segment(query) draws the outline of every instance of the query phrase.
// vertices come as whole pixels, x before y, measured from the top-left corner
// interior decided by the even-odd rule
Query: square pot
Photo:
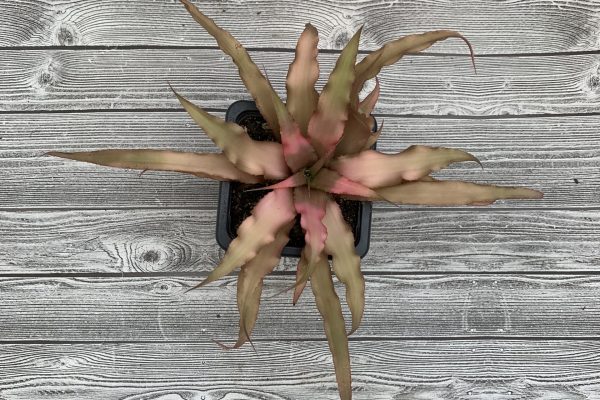
[[[236,208],[246,203],[251,211],[250,204],[254,203],[264,195],[260,191],[250,192],[244,192],[245,188],[243,184],[236,182],[221,182],[220,186],[217,219],[216,239],[221,248],[226,250],[233,239],[237,236],[235,224],[240,222],[232,219],[232,207],[236,207],[234,213],[236,220],[241,219],[236,215],[245,213]],[[355,247],[358,255],[362,258],[367,254],[369,248],[372,207],[371,202],[355,201],[335,198],[341,208],[346,221],[350,223],[355,239]],[[246,127],[250,136],[257,140],[261,140],[261,132],[264,136],[263,129],[265,122],[253,101],[240,100],[231,104],[226,113],[226,120]],[[299,257],[303,248],[303,234],[301,239],[292,237],[290,242],[294,241],[302,243],[290,243],[282,250],[282,256],[291,257]],[[289,236],[302,232],[298,220],[295,226]],[[249,214],[248,209],[244,212]]]

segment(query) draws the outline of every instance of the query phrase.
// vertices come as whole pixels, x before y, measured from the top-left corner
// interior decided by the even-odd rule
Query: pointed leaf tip
[[[422,51],[430,47],[437,42],[453,37],[463,40],[469,48],[472,63],[476,72],[474,52],[471,43],[462,35],[458,32],[449,30],[438,30],[419,34],[408,35],[387,43],[384,46],[368,55],[356,65],[356,79],[353,88],[353,96],[355,99],[366,81],[373,78],[378,75],[382,68],[393,64],[399,60],[408,53],[413,53]]]
[[[323,221],[328,233],[325,248],[326,253],[332,256],[332,264],[334,273],[338,278],[346,287],[346,298],[352,317],[352,324],[349,335],[356,331],[360,325],[364,313],[365,295],[365,282],[360,267],[360,258],[356,252],[353,233],[350,227],[345,221],[340,208],[336,202],[330,199],[327,204],[326,209],[326,214]]]
[[[311,118],[308,127],[308,135],[318,155],[322,156],[333,151],[342,137],[348,116],[348,111],[350,103],[350,95],[355,77],[355,66],[362,27],[356,33],[342,51],[330,76],[320,96],[316,111]]]
[[[377,189],[378,193],[390,201],[399,204],[442,206],[471,205],[489,205],[498,200],[513,199],[541,199],[544,194],[538,191],[521,187],[510,187],[487,185],[456,181],[433,181],[421,181],[405,183],[399,185]]]
[[[227,158],[241,170],[249,174],[257,176],[263,176],[268,179],[285,179],[289,174],[289,170],[283,155],[282,147],[280,143],[261,141],[256,141],[250,138],[244,128],[232,122],[228,122],[210,114],[181,95],[174,91],[176,96],[184,108],[197,124],[224,153]]]
[[[262,179],[256,176],[241,171],[222,154],[204,154],[180,152],[164,150],[156,150],[136,149],[130,150],[118,149],[87,152],[76,152],[72,153],[56,152],[49,152],[47,155],[105,166],[126,169],[140,169],[143,173],[148,170],[181,172],[190,174],[200,177],[205,177],[220,180],[234,180],[246,183],[259,183]]]
[[[181,0],[187,10],[196,21],[212,36],[216,39],[218,45],[223,52],[230,56],[238,68],[240,77],[251,95],[254,99],[261,114],[265,119],[272,130],[275,137],[279,138],[279,127],[276,114],[271,101],[271,96],[274,90],[268,81],[253,61],[244,47],[228,32],[220,27],[210,18],[205,15],[188,0]]]
[[[446,167],[452,163],[470,161],[476,162],[481,166],[480,161],[471,154],[461,150],[439,147],[419,146],[411,146],[398,154],[386,154],[373,150],[365,150],[355,155],[338,158],[330,164],[330,168],[347,178],[370,188],[375,188],[395,185],[405,181],[414,181]]]
[[[335,291],[329,266],[326,258],[322,257],[314,272],[311,277],[311,287],[314,294],[318,310],[322,316],[325,332],[333,359],[339,393],[341,400],[350,400],[352,397],[352,387],[351,368],[348,341],[345,328],[345,324],[339,299]]]
[[[254,258],[262,247],[275,241],[277,232],[289,223],[294,220],[296,214],[294,207],[291,189],[277,189],[266,194],[255,207],[250,216],[242,222],[237,232],[237,237],[233,240],[220,263],[198,287],[205,285],[227,275],[237,268]]]
[[[274,241],[261,248],[257,255],[243,266],[238,276],[237,291],[237,297],[238,309],[240,315],[238,341],[230,348],[239,348],[248,340],[254,348],[250,337],[255,325],[258,316],[263,284],[263,278],[267,275],[272,272],[279,262],[281,257],[281,252],[289,239],[288,234],[293,225],[293,221],[286,225],[277,233]]]
[[[315,27],[309,23],[306,26],[297,43],[294,61],[290,64],[286,80],[287,98],[287,108],[294,119],[298,124],[303,134],[307,133],[309,120],[317,106],[319,97],[315,87],[320,72],[317,58],[318,52],[318,33]]]

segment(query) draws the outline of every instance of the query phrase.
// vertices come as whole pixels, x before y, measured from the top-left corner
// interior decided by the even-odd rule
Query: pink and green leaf
[[[306,177],[303,171],[299,171],[288,178],[274,184],[268,186],[260,187],[248,190],[249,191],[260,191],[276,189],[293,188],[306,185],[307,181]]]
[[[326,192],[341,195],[350,199],[365,200],[380,200],[381,198],[375,191],[359,183],[352,181],[337,172],[324,167],[313,179],[311,182],[311,187]]]
[[[292,303],[294,305],[296,305],[307,284],[308,268],[309,267],[307,258],[306,253],[306,247],[302,252],[297,265],[296,274],[296,283],[294,287],[294,291]]]
[[[262,247],[256,256],[244,265],[241,268],[237,283],[237,298],[238,308],[240,315],[240,328],[237,342],[231,348],[239,348],[247,341],[249,341],[258,315],[263,285],[263,278],[267,275],[271,273],[278,264],[281,257],[281,253],[289,238],[288,234],[294,223],[292,222],[285,226],[277,233],[274,241]]]
[[[451,163],[469,161],[479,162],[479,160],[470,154],[461,150],[448,148],[423,146],[411,146],[398,154],[386,154],[373,150],[365,150],[356,155],[340,157],[330,163],[330,168],[351,180],[371,188],[375,188],[395,185],[405,181],[414,181],[446,167]]]
[[[379,128],[376,132],[371,134],[364,145],[363,150],[371,149],[375,144],[379,138],[383,129],[384,125],[384,121],[382,120]]]
[[[268,81],[253,61],[243,46],[228,32],[216,25],[212,19],[206,16],[188,0],[180,0],[195,20],[212,36],[216,39],[218,45],[223,52],[230,56],[238,68],[240,77],[251,95],[252,95],[260,112],[277,137],[279,133],[279,127],[276,114],[271,101],[271,96],[275,92]]]
[[[333,270],[338,279],[346,286],[346,298],[352,317],[352,326],[349,335],[357,330],[361,322],[364,310],[365,298],[365,283],[364,278],[360,269],[360,258],[356,252],[353,232],[346,222],[338,205],[335,201],[329,200],[326,207],[326,213],[323,222],[327,229],[328,234],[325,244],[325,252],[332,256],[332,262]]]
[[[327,194],[318,190],[310,190],[305,186],[294,188],[294,204],[296,212],[300,215],[300,220],[301,226],[305,234],[305,248],[307,252],[306,256],[309,266],[308,270],[309,274],[324,250],[327,231],[323,223],[323,219],[325,215],[325,208],[328,198]]]
[[[295,219],[295,213],[291,189],[278,189],[266,194],[255,207],[250,216],[244,220],[238,229],[237,236],[231,243],[220,263],[197,287],[203,286],[227,275],[256,257],[259,251],[265,246],[275,241],[277,233],[285,226]]]
[[[357,153],[364,148],[372,133],[372,130],[369,118],[361,114],[355,108],[350,108],[348,114],[348,120],[344,128],[344,132],[342,137],[335,149],[335,155],[348,155]]]
[[[223,152],[227,158],[241,170],[252,175],[263,176],[267,179],[283,179],[289,176],[289,170],[284,157],[281,143],[262,141],[256,141],[250,138],[244,128],[234,123],[225,121],[208,113],[202,109],[174,91],[181,104],[194,120]]]
[[[453,37],[461,39],[468,45],[474,67],[475,66],[473,49],[469,41],[459,33],[451,30],[438,30],[419,34],[409,35],[390,42],[368,55],[356,65],[356,78],[353,89],[353,96],[355,99],[366,81],[377,76],[384,66],[388,66],[395,63],[408,53],[413,53],[423,51],[437,42]]]
[[[544,196],[541,192],[527,188],[517,187],[507,187],[487,185],[456,181],[434,181],[421,181],[405,183],[395,186],[378,189],[377,192],[388,201],[400,204],[443,206],[472,205],[488,205],[502,199],[539,199]]]
[[[279,97],[275,95],[272,98],[280,126],[281,141],[285,160],[290,169],[295,172],[304,167],[315,162],[318,159],[314,149],[308,140],[301,132],[298,124],[294,120]]]
[[[380,85],[379,80],[376,76],[376,82],[375,86],[373,90],[363,101],[359,103],[358,110],[360,113],[366,117],[370,116],[377,102],[380,95]]]
[[[287,95],[287,108],[295,121],[297,122],[302,132],[306,135],[308,128],[308,124],[313,113],[317,106],[319,96],[315,88],[315,84],[319,76],[319,66],[317,58],[318,52],[317,46],[319,41],[317,29],[310,24],[307,24],[297,43],[294,61],[290,65],[286,81]]]
[[[225,181],[233,180],[248,183],[256,183],[262,181],[259,177],[251,175],[240,170],[222,154],[202,154],[160,150],[150,150],[136,149],[130,150],[117,149],[113,150],[103,150],[88,152],[76,152],[72,153],[56,152],[50,152],[48,155],[106,166],[127,169],[167,171],[173,171],[191,174],[196,176]]]
[[[321,258],[311,277],[311,285],[315,298],[317,307],[323,319],[324,328],[333,360],[340,399],[343,400],[351,400],[352,396],[352,389],[351,368],[348,341],[340,301],[335,291],[328,262],[326,256]]]
[[[343,135],[345,124],[348,119],[348,110],[350,103],[350,95],[355,76],[354,71],[362,27],[353,37],[342,51],[332,72],[319,98],[317,109],[310,120],[308,127],[308,135],[318,155],[322,156],[333,150]]]

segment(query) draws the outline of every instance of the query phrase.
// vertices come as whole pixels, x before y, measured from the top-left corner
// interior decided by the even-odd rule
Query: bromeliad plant
[[[543,196],[540,192],[524,188],[504,187],[433,179],[430,174],[456,162],[479,161],[468,153],[456,149],[412,146],[396,154],[385,154],[371,149],[380,132],[372,134],[373,120],[371,114],[379,95],[379,81],[365,100],[359,101],[359,93],[366,81],[376,77],[382,68],[394,63],[407,53],[424,50],[438,41],[453,37],[461,39],[472,49],[468,41],[457,32],[442,30],[407,36],[391,42],[356,62],[361,29],[355,34],[342,51],[326,84],[320,94],[314,88],[320,72],[317,60],[318,31],[309,23],[301,35],[286,79],[287,99],[285,105],[239,42],[202,13],[187,0],[181,0],[194,19],[216,39],[220,48],[232,58],[244,83],[276,138],[275,143],[252,140],[242,127],[212,116],[177,93],[177,98],[195,121],[223,152],[218,154],[204,154],[151,150],[108,150],[72,153],[49,153],[55,156],[113,167],[149,170],[176,171],[214,179],[264,184],[265,194],[241,226],[219,265],[197,287],[213,282],[239,268],[237,299],[240,316],[239,337],[233,348],[239,347],[249,340],[257,318],[263,280],[277,265],[298,213],[305,236],[305,246],[299,261],[293,299],[295,304],[309,279],[320,312],[333,358],[340,398],[351,399],[351,375],[347,336],[358,329],[363,314],[365,284],[360,268],[360,259],[355,251],[353,235],[332,195],[339,195],[353,199],[424,205],[488,205],[499,199],[536,199]],[[346,289],[346,301],[351,313],[351,329],[347,332],[339,299],[334,288],[328,257],[332,259],[331,265],[333,272]]]

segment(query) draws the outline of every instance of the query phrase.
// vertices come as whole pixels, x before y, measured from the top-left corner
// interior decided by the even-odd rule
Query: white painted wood
[[[508,211],[490,210],[477,212],[449,210],[445,211],[409,211],[393,209],[376,209],[373,218],[370,251],[362,263],[362,270],[371,274],[381,273],[448,272],[521,272],[596,271],[600,260],[600,214],[596,211]],[[123,273],[204,274],[216,266],[222,254],[215,241],[216,210],[158,210],[43,211],[0,212],[0,274],[64,274]],[[293,271],[297,263],[296,258],[282,260],[279,270]]]
[[[183,94],[204,107],[225,109],[233,100],[249,97],[230,59],[215,49],[130,49],[108,50],[46,50],[4,50],[0,59],[0,111],[21,111],[95,109],[181,108],[168,86],[168,81]],[[376,112],[421,115],[512,115],[596,112],[600,110],[599,81],[600,54],[572,54],[556,56],[505,57],[481,58],[477,59],[478,73],[473,72],[469,57],[408,56],[395,65],[384,69],[380,75],[382,91]],[[276,90],[283,94],[288,65],[295,55],[291,52],[269,51],[253,51],[252,55],[258,65],[266,70]],[[337,57],[333,54],[321,54],[322,71],[319,87],[323,84]]]
[[[175,399],[214,400],[223,399],[308,400],[315,399],[338,400],[327,343],[318,341],[255,342],[257,353],[249,347],[227,352],[212,343],[35,344],[0,345],[0,392],[4,399],[99,399],[158,400]],[[430,341],[351,341],[354,400],[424,399],[507,399],[511,400],[594,399],[600,389],[598,371],[600,367],[597,355],[600,350],[597,341],[555,341],[471,340],[446,342]]]
[[[468,0],[446,1],[394,0],[312,0],[299,2],[290,0],[224,1],[199,0],[194,2],[198,7],[239,38],[245,45],[253,47],[293,48],[299,34],[307,21],[316,26],[321,34],[320,48],[340,48],[361,24],[366,24],[361,47],[370,50],[402,35],[436,29],[457,29],[467,36],[480,54],[530,53],[598,50],[600,7],[595,0],[531,0],[473,2]],[[175,46],[188,45],[214,46],[214,42],[188,15],[179,1],[123,0],[97,0],[92,3],[73,0],[1,0],[0,7],[3,12],[3,23],[0,29],[0,46],[88,46],[92,45],[115,46]],[[432,51],[465,51],[458,42],[446,42]]]
[[[0,336],[3,341],[45,340],[66,341],[168,341],[189,342],[217,340],[229,342],[237,338],[239,317],[237,311],[235,277],[228,277],[206,287],[188,292],[201,279],[174,275],[165,277],[121,276],[103,277],[68,277],[52,276],[0,278],[0,292],[2,296],[2,312],[0,316]],[[532,339],[598,337],[597,327],[600,322],[600,277],[587,275],[550,275],[452,274],[366,277],[367,300],[364,319],[355,336],[362,338],[431,338],[528,337]],[[294,275],[270,277],[266,279],[261,310],[253,338],[264,340],[324,338],[323,328],[311,294],[307,291],[294,308],[291,303],[291,293],[273,297],[294,284]]]

